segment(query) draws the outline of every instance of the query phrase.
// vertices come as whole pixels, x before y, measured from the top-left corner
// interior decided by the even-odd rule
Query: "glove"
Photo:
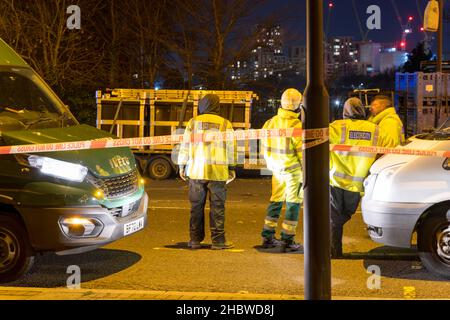
[[[184,181],[188,181],[189,179],[188,175],[187,177],[185,171],[185,169],[184,168],[180,168],[179,172],[180,176],[180,178]]]
[[[234,170],[229,170],[229,176],[227,182],[226,180],[226,184],[228,184],[234,180],[235,180],[236,176],[236,174]]]

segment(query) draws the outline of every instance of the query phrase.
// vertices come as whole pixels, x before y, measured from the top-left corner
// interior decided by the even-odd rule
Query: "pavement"
[[[211,292],[190,292],[168,291],[125,290],[86,289],[77,289],[59,288],[55,289],[45,288],[30,288],[10,287],[8,288],[0,288],[0,300],[303,300],[303,296],[276,294],[253,294],[246,292],[229,293]]]
[[[55,288],[57,289],[42,288],[6,287],[8,288],[0,288],[0,300],[262,300],[267,301],[271,300],[282,301],[304,300],[304,295],[269,294],[258,294],[246,292],[225,293],[223,292],[190,292],[168,291],[125,290],[86,289]],[[354,297],[334,296],[332,300],[368,300],[367,298],[361,297]],[[369,300],[381,300],[378,298],[369,298]]]
[[[270,178],[248,178],[238,180],[229,185],[226,219],[227,238],[237,245],[232,250],[209,250],[210,238],[206,236],[204,249],[192,250],[187,247],[189,236],[189,206],[186,183],[179,180],[149,181],[147,191],[150,197],[149,224],[144,230],[92,252],[70,256],[59,256],[52,254],[39,255],[31,272],[15,282],[0,285],[0,299],[113,299],[202,300],[206,299],[223,300],[290,300],[303,299],[304,291],[303,252],[281,253],[279,249],[262,249],[260,234],[270,193]],[[415,250],[385,247],[372,241],[368,236],[359,211],[346,226],[344,232],[344,259],[332,260],[332,299],[445,299],[450,297],[450,282],[428,272],[422,265]],[[67,289],[67,284],[71,282],[73,266],[80,269],[80,289]],[[302,219],[300,219],[297,239],[302,240]],[[379,278],[371,272],[380,272]]]

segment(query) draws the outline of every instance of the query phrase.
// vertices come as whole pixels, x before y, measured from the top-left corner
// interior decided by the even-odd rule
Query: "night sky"
[[[287,42],[298,42],[298,39],[303,39],[299,41],[305,44],[306,13],[304,0],[269,0],[265,7],[260,11],[264,14],[270,14],[275,12],[279,16],[280,24],[287,30]],[[402,33],[402,29],[398,20],[391,0],[357,0],[356,3],[361,22],[364,32],[367,32],[366,21],[369,16],[366,12],[368,6],[373,5],[378,5],[381,9],[381,30],[371,30],[368,34],[368,39],[377,42],[393,42],[401,40]],[[324,2],[324,8],[325,12],[324,16],[325,24],[328,16],[328,3],[332,2],[334,6],[330,15],[329,30],[328,36],[340,36],[351,35],[357,40],[361,39],[360,30],[354,12],[351,0],[329,0]],[[421,16],[429,0],[393,0],[397,7],[404,24],[409,16],[413,16],[412,28],[413,33],[408,36],[407,41],[408,52],[414,47],[416,43],[424,39],[424,34],[420,30],[422,23]],[[445,43],[445,51],[449,52],[450,42],[450,26],[446,22],[445,27],[444,41]],[[446,0],[446,9],[450,8],[450,0]],[[420,16],[417,6],[418,1],[420,8]],[[430,37],[435,34],[429,33]]]

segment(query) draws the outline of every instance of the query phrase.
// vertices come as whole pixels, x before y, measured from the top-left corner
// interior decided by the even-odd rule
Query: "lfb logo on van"
[[[120,171],[126,171],[130,170],[130,161],[128,157],[116,156],[109,160],[112,169]]]

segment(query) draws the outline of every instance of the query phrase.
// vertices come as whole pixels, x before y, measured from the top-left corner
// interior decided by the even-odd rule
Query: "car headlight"
[[[33,167],[40,169],[41,173],[68,180],[78,182],[82,182],[87,175],[88,169],[81,165],[55,159],[33,155],[28,157],[28,163]]]
[[[403,163],[401,163],[384,169],[379,173],[379,178],[384,179],[390,179],[403,165]]]
[[[376,174],[371,174],[364,180],[363,185],[365,189],[369,188],[372,184],[373,185],[376,180],[377,176]]]
[[[397,174],[400,169],[404,167],[404,163],[400,163],[402,164],[397,164],[393,166],[388,167],[379,172],[375,181],[372,187],[371,198],[378,201],[391,201],[392,195],[396,193],[398,189],[398,185],[395,183]]]

